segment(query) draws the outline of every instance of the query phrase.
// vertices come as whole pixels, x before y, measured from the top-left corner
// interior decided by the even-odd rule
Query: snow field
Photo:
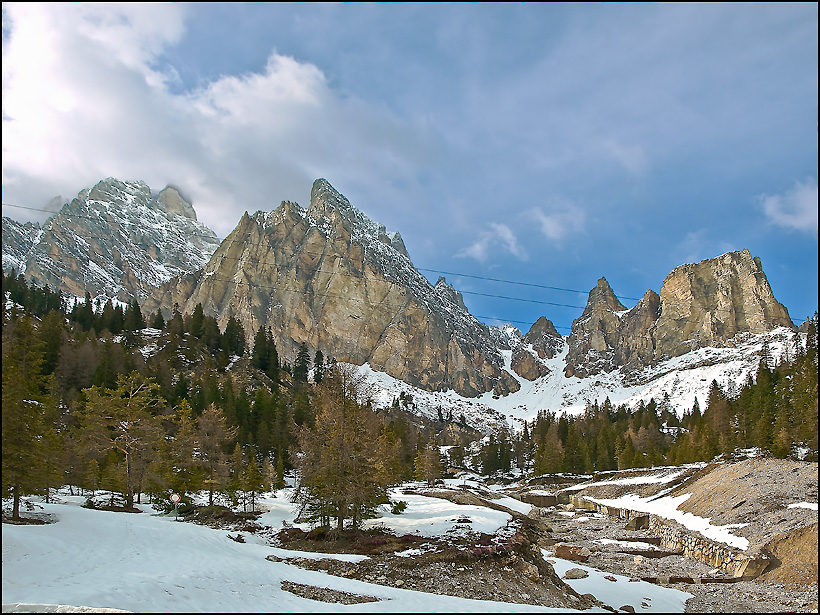
[[[266,555],[282,557],[331,557],[357,562],[366,556],[317,554],[267,546],[262,537],[244,534],[245,544],[229,539],[227,531],[174,520],[174,515],[157,515],[149,505],[139,505],[142,515],[83,509],[84,497],[61,494],[57,503],[45,504],[38,498],[31,498],[39,511],[59,519],[48,525],[3,525],[2,584],[4,611],[15,604],[70,605],[148,612],[500,612],[572,612],[576,611],[442,596],[382,586],[302,569],[284,562],[266,561]],[[509,514],[484,507],[459,505],[439,498],[398,493],[396,497],[409,503],[405,512],[395,516],[382,506],[381,516],[368,522],[372,525],[381,525],[399,533],[415,533],[425,536],[446,534],[457,527],[470,532],[499,533],[511,518]],[[380,598],[378,602],[344,605],[304,599],[281,589],[282,580]],[[258,522],[274,529],[293,523],[297,507],[289,501],[290,489],[284,489],[259,500],[264,512]],[[681,611],[688,594],[666,589],[678,598],[667,603],[653,597],[652,611]],[[608,605],[621,599],[606,594],[616,585],[605,580],[595,595]],[[422,549],[411,549],[401,555],[411,557]]]

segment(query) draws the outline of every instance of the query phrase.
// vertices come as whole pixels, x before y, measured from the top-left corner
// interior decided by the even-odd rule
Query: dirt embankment
[[[704,475],[675,489],[670,495],[693,494],[678,508],[710,520],[713,525],[745,524],[733,532],[749,539],[749,552],[760,551],[774,557],[774,562],[764,575],[787,585],[818,585],[817,533],[818,511],[789,505],[803,502],[818,503],[818,463],[775,459],[755,458],[732,464],[720,464]]]

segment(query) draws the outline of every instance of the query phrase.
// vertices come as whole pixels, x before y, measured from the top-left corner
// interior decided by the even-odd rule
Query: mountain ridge
[[[102,295],[125,302],[145,299],[153,287],[182,272],[201,267],[218,244],[217,236],[205,225],[197,221],[193,206],[182,198],[177,189],[169,186],[154,196],[146,183],[139,181],[124,181],[108,178],[81,192],[41,226],[31,223],[20,225],[7,217],[3,217],[3,267],[22,273],[33,282],[81,297],[88,291],[93,295]]]
[[[123,182],[110,178],[82,192],[43,227],[15,223],[4,217],[3,263],[26,262],[25,274],[39,284],[57,280],[60,289],[80,296],[87,290],[138,298],[144,311],[170,317],[175,307],[188,314],[198,304],[223,327],[232,316],[242,323],[248,342],[260,327],[271,328],[283,359],[292,362],[302,344],[329,357],[378,370],[422,390],[441,393],[450,390],[466,398],[503,397],[545,380],[599,378],[614,373],[625,382],[642,382],[664,362],[703,348],[730,348],[746,334],[764,335],[780,327],[794,331],[787,309],[775,300],[759,259],[744,250],[677,267],[664,280],[659,294],[650,289],[632,309],[625,308],[603,276],[590,292],[583,313],[573,322],[570,336],[562,337],[544,315],[524,334],[509,327],[489,327],[470,314],[460,293],[442,277],[433,285],[413,265],[401,235],[370,219],[322,177],[314,182],[307,209],[286,200],[272,211],[245,212],[232,232],[218,246],[213,232],[191,232],[206,227],[197,221],[193,207],[170,185],[155,197],[143,182]],[[162,243],[170,233],[151,233],[151,223],[190,231],[177,244]],[[124,255],[113,238],[118,232],[127,236],[131,248],[140,247],[148,259]],[[142,234],[111,223],[116,203],[132,227],[139,215]],[[191,258],[176,264],[175,276],[163,260],[168,247]],[[51,268],[21,258],[37,251],[50,255]],[[81,285],[95,266],[104,272],[102,285]],[[80,233],[99,236],[98,246],[85,241]],[[87,249],[84,262],[76,246]],[[91,258],[91,251],[109,261]],[[66,271],[52,264],[60,259]],[[84,224],[84,216],[97,225]]]

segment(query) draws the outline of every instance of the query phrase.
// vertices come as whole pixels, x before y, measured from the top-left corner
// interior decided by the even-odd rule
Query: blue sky
[[[172,183],[191,199],[200,219],[224,237],[245,211],[270,210],[286,199],[307,205],[312,181],[322,176],[374,220],[401,232],[414,263],[434,282],[443,270],[473,313],[486,322],[513,321],[524,331],[543,314],[565,333],[602,275],[629,308],[650,288],[659,292],[663,279],[675,266],[746,248],[760,258],[776,296],[798,323],[817,309],[818,229],[817,216],[818,18],[816,4],[289,4],[3,4],[3,203],[42,208],[58,195],[66,200],[105,177],[144,181],[157,190]],[[3,216],[35,220],[34,213],[3,206]],[[523,282],[534,286],[494,282],[481,277]]]

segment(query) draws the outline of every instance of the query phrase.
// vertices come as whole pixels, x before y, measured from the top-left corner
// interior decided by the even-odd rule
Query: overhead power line
[[[429,268],[413,267],[418,271],[426,271],[439,274],[494,282],[549,290],[582,294],[589,294],[587,291],[557,287],[533,283],[516,281],[464,273],[443,271]],[[530,303],[583,310],[586,306],[582,306],[518,297],[514,297],[474,291],[455,291],[464,294],[504,300]],[[260,265],[266,264],[275,266],[275,262],[252,257],[232,257],[225,255],[220,255],[221,259],[238,261],[242,260],[254,262]],[[10,207],[53,214],[58,213],[50,210],[4,203],[2,207]],[[341,275],[356,278],[363,278],[364,276],[349,274],[339,271],[315,271],[336,275]],[[529,324],[523,321],[517,321],[491,317],[479,316],[475,318],[484,318],[501,322],[516,322],[522,324]],[[258,242],[249,242],[244,239],[232,239],[230,243],[240,243],[257,246],[262,244]],[[326,256],[326,252],[316,252],[303,250],[299,253],[317,256]],[[101,235],[88,234],[80,236],[87,238],[103,239]],[[618,299],[641,301],[637,298],[615,295]],[[90,216],[75,214],[77,218],[92,220],[97,219]],[[214,239],[212,235],[198,234],[188,234],[208,239]],[[714,312],[729,314],[733,311],[715,309]],[[792,322],[799,325],[804,321],[791,318]],[[217,238],[221,243],[228,242],[227,238],[222,239]],[[569,329],[569,327],[555,327],[560,328]],[[683,322],[698,322],[694,321],[678,321]]]

